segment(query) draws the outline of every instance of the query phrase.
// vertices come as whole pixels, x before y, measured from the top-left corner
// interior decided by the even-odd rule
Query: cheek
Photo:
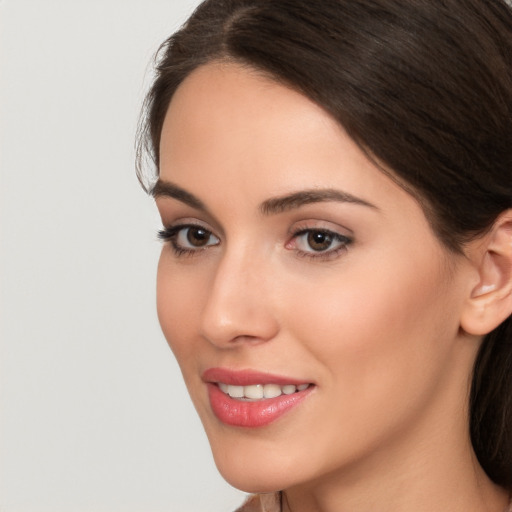
[[[357,268],[350,266],[350,270],[316,285],[290,297],[294,304],[287,309],[293,313],[294,334],[326,369],[325,384],[338,386],[347,399],[358,397],[361,404],[369,404],[373,407],[381,400],[389,404],[389,397],[403,396],[403,389],[409,389],[411,394],[425,392],[427,387],[436,385],[439,372],[446,368],[446,355],[450,349],[450,341],[457,335],[458,325],[455,301],[451,300],[449,286],[443,278],[438,265],[424,263],[423,272],[418,272],[416,267],[404,265],[390,268],[362,265]]]
[[[197,277],[176,267],[170,259],[166,248],[164,248],[159,260],[157,276],[157,312],[162,331],[182,370],[190,361],[196,349],[194,343],[193,328],[197,328],[197,321],[198,311],[201,306],[201,289],[205,287],[198,286]]]
[[[391,439],[399,439],[410,425],[414,425],[434,401],[440,389],[450,377],[450,343],[457,333],[454,309],[455,305],[443,291],[441,283],[435,272],[430,274],[402,269],[401,274],[376,272],[352,272],[348,275],[318,283],[313,288],[290,294],[287,310],[294,312],[285,323],[292,326],[293,336],[307,351],[309,360],[315,360],[319,379],[318,406],[325,420],[321,425],[314,425],[319,438],[328,439],[311,457],[311,464],[321,465],[330,460],[334,466],[344,457],[355,457],[371,451]]]

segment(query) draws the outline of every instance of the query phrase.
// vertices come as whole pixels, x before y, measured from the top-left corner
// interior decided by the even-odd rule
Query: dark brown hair
[[[462,252],[464,243],[489,228],[501,212],[512,207],[512,10],[505,0],[208,0],[201,4],[180,31],[169,38],[159,50],[156,78],[146,100],[138,139],[138,169],[141,182],[144,156],[150,155],[158,173],[160,136],[166,111],[177,87],[192,71],[211,60],[228,60],[251,66],[306,95],[330,113],[369,156],[417,198],[438,237],[451,251]],[[474,449],[483,468],[496,483],[512,490],[512,317],[485,338],[476,362],[471,392],[471,433]]]

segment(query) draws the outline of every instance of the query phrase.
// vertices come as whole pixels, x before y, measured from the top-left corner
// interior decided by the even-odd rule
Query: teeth
[[[243,389],[243,393],[246,398],[253,399],[259,399],[263,398],[264,394],[263,386],[261,385],[251,385],[249,386],[245,386]]]
[[[282,394],[281,387],[275,384],[266,384],[263,389],[265,398],[274,398],[279,396]]]
[[[258,384],[243,386],[228,385],[224,383],[219,382],[218,385],[221,391],[233,398],[241,399],[258,400],[262,399],[275,398],[283,394],[288,395],[292,394],[298,391],[303,391],[309,387],[309,384],[303,384],[296,386],[291,384],[282,386],[275,384]]]
[[[295,385],[286,385],[281,389],[283,389],[283,393],[287,395],[295,393],[297,389]]]
[[[230,397],[235,398],[243,398],[244,396],[244,387],[242,386],[236,386],[228,385],[228,393]]]

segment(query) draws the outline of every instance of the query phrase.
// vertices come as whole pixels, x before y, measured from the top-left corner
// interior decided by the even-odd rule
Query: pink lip
[[[287,377],[251,370],[232,370],[224,368],[208,368],[202,375],[203,381],[215,383],[221,382],[230,385],[238,385],[243,386],[255,384],[276,384],[282,386],[289,384],[297,385],[310,383],[311,382],[298,379]]]
[[[281,386],[288,384],[301,385],[307,382],[250,370],[234,371],[221,368],[210,368],[203,373],[203,379],[207,384],[209,398],[212,411],[219,420],[225,424],[232,426],[251,428],[262,427],[272,423],[297,406],[309,395],[314,386],[310,385],[307,389],[288,395],[284,394],[278,397],[253,401],[246,401],[233,399],[220,390],[217,383],[221,382],[230,385],[237,385],[242,386],[254,384],[277,384]]]

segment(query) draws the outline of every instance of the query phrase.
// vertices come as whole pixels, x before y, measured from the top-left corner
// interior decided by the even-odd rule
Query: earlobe
[[[474,262],[479,278],[478,283],[473,287],[465,305],[461,321],[461,328],[470,335],[485,335],[493,330],[512,314],[512,210],[508,210],[498,217],[491,230],[481,239],[474,243],[476,248],[470,256]]]

